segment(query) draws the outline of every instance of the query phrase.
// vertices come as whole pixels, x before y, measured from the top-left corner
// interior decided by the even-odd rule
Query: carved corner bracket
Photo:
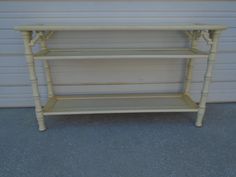
[[[48,32],[44,31],[35,31],[35,33],[34,38],[33,36],[29,44],[32,48],[36,43],[37,43],[41,41],[46,41],[51,38],[51,37],[54,33],[54,31],[46,31]]]
[[[199,30],[195,31],[185,31],[185,33],[190,41],[193,40],[194,40],[198,41],[201,37],[205,40],[208,45],[212,45],[213,43],[212,36],[213,38],[213,31],[209,30]]]

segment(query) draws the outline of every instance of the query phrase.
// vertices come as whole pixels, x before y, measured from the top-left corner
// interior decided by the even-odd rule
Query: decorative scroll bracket
[[[41,40],[44,41],[46,41],[51,38],[51,37],[54,33],[54,31],[45,32],[39,31],[35,31],[35,35],[36,34],[34,38],[33,37],[29,44],[31,47],[32,47]]]
[[[212,45],[213,43],[211,32],[212,34],[212,32],[208,30],[203,30],[201,33],[201,35],[205,41],[206,41],[208,45]]]
[[[212,45],[213,44],[212,37],[212,31],[208,30],[199,30],[197,31],[185,31],[185,33],[187,36],[189,40],[194,40],[198,41],[201,37],[206,41],[208,45]]]

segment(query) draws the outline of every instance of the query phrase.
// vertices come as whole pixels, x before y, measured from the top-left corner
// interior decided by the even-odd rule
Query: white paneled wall
[[[208,102],[236,101],[236,2],[230,1],[157,1],[136,1],[132,0],[122,1],[115,0],[111,1],[102,1],[98,0],[90,1],[51,1],[37,1],[0,1],[0,107],[17,106],[33,106],[31,88],[24,56],[23,43],[19,32],[13,30],[15,25],[50,23],[56,24],[60,23],[95,24],[147,24],[170,23],[200,23],[223,24],[231,27],[224,32],[220,40],[219,52],[217,56]],[[138,92],[176,92],[181,91],[184,74],[183,70],[185,64],[185,60],[175,60],[171,59],[159,60],[150,60],[140,59],[138,60],[119,60],[113,61],[107,60],[85,61],[65,61],[51,62],[53,75],[53,81],[55,85],[56,93],[60,94],[93,93],[115,93]],[[51,40],[50,45],[56,47],[65,47],[100,48],[107,47],[112,48],[116,47],[120,48],[135,47],[162,47],[171,46],[182,47],[188,44],[184,34],[177,32],[163,32],[159,33],[153,32],[117,32],[81,32],[80,34],[66,33],[55,34]],[[194,68],[193,83],[191,92],[195,100],[199,99],[200,91],[204,74],[206,61],[202,60],[194,60]],[[37,62],[38,66],[38,74],[41,94],[44,102],[47,95],[41,62]],[[202,40],[200,46],[204,45]],[[125,84],[129,82],[133,84]]]

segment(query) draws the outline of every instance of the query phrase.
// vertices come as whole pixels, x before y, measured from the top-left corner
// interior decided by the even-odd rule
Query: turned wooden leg
[[[39,91],[37,79],[35,68],[35,63],[33,57],[32,49],[30,45],[29,44],[32,36],[31,32],[27,32],[29,31],[25,32],[22,32],[23,38],[24,38],[25,52],[26,57],[27,61],[27,63],[29,71],[30,78],[32,85],[33,95],[35,106],[36,115],[38,123],[39,129],[41,131],[47,130],[46,129],[44,117],[40,100],[40,96]]]
[[[44,68],[46,79],[48,91],[48,97],[50,98],[54,96],[54,93],[52,85],[52,79],[50,70],[50,66],[47,60],[45,60],[43,64],[44,64]]]
[[[43,113],[41,112],[43,111],[37,111],[36,109],[36,116],[38,124],[38,127],[39,131],[42,131],[46,130],[46,127]]]
[[[184,94],[190,95],[190,92],[192,80],[193,64],[193,59],[191,58],[187,60],[186,72],[185,81]],[[191,48],[194,49],[197,47],[197,42],[198,42],[196,38],[193,36],[195,35],[193,35],[191,43]]]
[[[215,61],[215,57],[217,48],[218,40],[220,33],[220,31],[213,31],[211,35],[212,35],[212,42],[209,55],[208,58],[207,65],[207,69],[205,74],[203,86],[201,94],[201,96],[199,104],[199,110],[197,116],[196,123],[194,124],[198,127],[201,127],[203,124],[203,120],[206,108],[206,104],[209,87],[211,81],[212,75],[213,66]]]
[[[50,68],[49,62],[46,60],[43,61],[45,75],[46,79],[47,88],[48,92],[48,97],[50,98],[54,96],[53,86],[52,82],[52,78]],[[42,50],[48,50],[46,43],[46,40],[43,40],[41,37],[40,39],[40,45]]]

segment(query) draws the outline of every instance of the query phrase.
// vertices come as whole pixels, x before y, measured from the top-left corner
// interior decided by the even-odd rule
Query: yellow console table
[[[125,113],[148,112],[197,112],[196,126],[201,128],[205,111],[209,85],[212,77],[212,69],[215,59],[218,41],[221,32],[226,29],[226,26],[218,25],[194,24],[180,24],[176,25],[153,25],[149,26],[141,25],[101,25],[90,25],[86,26],[82,25],[33,25],[17,26],[16,29],[22,33],[24,41],[25,53],[29,70],[30,78],[32,84],[36,115],[40,131],[46,130],[44,116],[51,115],[87,114],[110,113]],[[139,58],[154,59],[163,59],[167,58],[180,59],[186,58],[187,62],[187,69],[183,93],[168,93],[162,94],[158,93],[130,94],[108,94],[88,95],[66,96],[59,96],[55,95],[48,60],[61,60],[65,59],[70,60],[113,59],[135,59]],[[185,33],[191,42],[191,46],[187,48],[135,49],[54,49],[48,48],[46,43],[55,32],[64,31],[118,31],[116,30],[131,31],[139,31],[143,30],[148,31],[181,31]],[[198,105],[191,98],[190,89],[192,78],[193,59],[203,58],[207,59],[207,66],[200,100]],[[44,65],[48,91],[48,100],[46,105],[42,106],[40,100],[40,96],[35,67],[35,60],[43,60]],[[197,43],[200,38],[203,38],[209,46],[208,52],[198,50]],[[33,53],[32,48],[36,43],[40,43],[41,49],[37,52]]]

